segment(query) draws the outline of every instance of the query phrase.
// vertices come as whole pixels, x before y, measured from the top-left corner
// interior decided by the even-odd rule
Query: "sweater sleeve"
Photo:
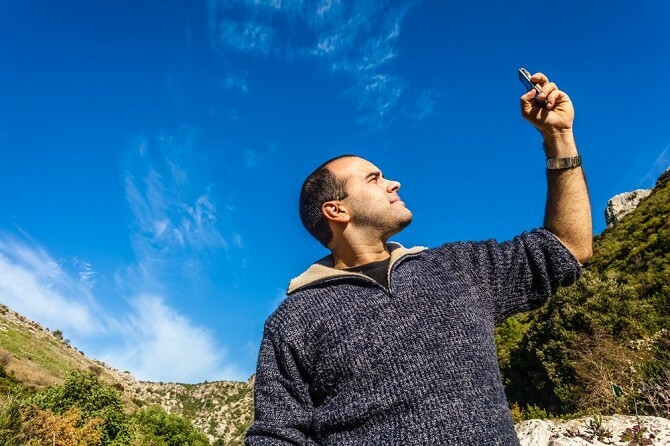
[[[308,437],[311,420],[312,406],[307,384],[304,378],[304,368],[296,358],[297,354],[288,344],[266,327],[260,350],[254,387],[254,400],[255,408],[254,421],[247,432],[245,440],[245,446],[271,445],[275,446],[294,445],[312,445],[316,444]]]
[[[559,287],[571,285],[578,279],[581,273],[581,266],[570,252],[554,234],[544,229],[536,229],[530,232],[525,232],[508,242],[499,243],[493,240],[473,244],[470,252],[472,265],[476,275],[486,289],[484,294],[492,297],[496,323],[512,314],[536,308],[545,303],[548,298],[556,292]]]

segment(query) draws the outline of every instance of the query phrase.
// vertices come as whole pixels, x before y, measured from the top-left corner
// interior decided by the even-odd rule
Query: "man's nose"
[[[387,191],[390,192],[395,192],[400,189],[401,184],[397,181],[390,181],[390,179],[387,183]]]

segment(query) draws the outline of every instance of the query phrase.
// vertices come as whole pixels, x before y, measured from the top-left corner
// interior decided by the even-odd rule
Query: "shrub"
[[[119,393],[110,387],[102,385],[94,374],[71,373],[63,385],[52,386],[33,398],[31,403],[37,408],[50,411],[57,415],[62,415],[75,406],[81,415],[80,423],[87,423],[90,419],[97,418],[103,420],[99,425],[103,445],[114,444],[127,444],[130,439],[128,418],[124,412]]]
[[[102,445],[102,433],[100,428],[104,420],[98,417],[91,417],[84,421],[80,408],[73,406],[60,415],[34,406],[23,412],[20,438],[21,444],[36,445],[71,446],[97,446]]]
[[[21,429],[21,414],[19,401],[16,398],[10,397],[0,406],[0,444],[7,446],[19,446],[23,443],[20,442],[19,436]]]
[[[206,436],[195,428],[190,421],[180,416],[168,413],[158,406],[151,406],[140,410],[133,416],[133,420],[143,436],[152,438],[156,441],[160,441],[160,446],[208,446],[209,442]]]

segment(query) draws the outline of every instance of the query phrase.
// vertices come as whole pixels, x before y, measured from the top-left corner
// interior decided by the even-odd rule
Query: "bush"
[[[209,442],[206,436],[195,428],[190,421],[180,416],[168,413],[160,407],[155,406],[151,406],[138,411],[133,415],[133,419],[142,436],[146,438],[150,438],[155,446],[208,446]]]
[[[0,444],[7,446],[19,446],[23,443],[20,442],[19,436],[21,429],[21,414],[19,401],[16,398],[10,397],[0,405]]]
[[[630,341],[648,338],[659,328],[659,314],[648,301],[641,299],[633,286],[623,283],[612,273],[603,277],[587,271],[576,285],[559,291],[544,308],[535,313],[534,320],[518,345],[510,350],[508,362],[501,365],[509,400],[523,406],[536,405],[557,414],[596,409],[605,413],[624,408],[633,409],[629,402],[615,401],[611,391],[611,383],[631,387],[636,378],[631,376],[631,366],[636,364],[638,374],[649,355],[634,348]]]
[[[50,411],[56,415],[63,415],[73,407],[77,408],[81,418],[77,423],[86,423],[90,420],[99,418],[103,421],[99,425],[101,436],[102,445],[115,444],[128,444],[130,438],[128,418],[124,412],[119,393],[110,387],[102,385],[94,374],[71,373],[63,385],[50,387],[32,399],[32,405],[40,409]]]
[[[20,438],[21,444],[34,445],[73,446],[102,446],[102,433],[100,428],[104,421],[98,417],[91,417],[84,421],[81,410],[77,406],[73,406],[60,415],[34,406],[23,413]]]

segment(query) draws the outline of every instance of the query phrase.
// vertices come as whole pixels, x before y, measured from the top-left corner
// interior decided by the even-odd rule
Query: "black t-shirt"
[[[344,269],[344,271],[356,272],[361,273],[371,278],[385,288],[389,288],[388,277],[388,270],[390,263],[390,257],[387,259],[358,266]]]

